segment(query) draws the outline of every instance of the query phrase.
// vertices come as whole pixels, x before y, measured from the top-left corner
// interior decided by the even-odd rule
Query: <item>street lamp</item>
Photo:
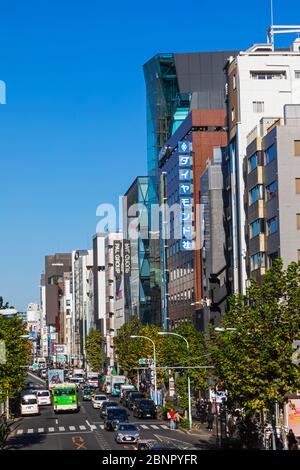
[[[189,429],[193,428],[192,427],[192,419],[191,402],[191,398],[190,381],[190,377],[188,372],[187,370],[188,386],[188,405],[189,425]],[[161,336],[168,335],[176,336],[184,340],[186,343],[187,349],[189,354],[189,344],[186,338],[183,336],[177,333],[171,332],[160,332],[157,334]]]
[[[154,341],[150,338],[145,336],[137,335],[131,335],[130,338],[137,338],[146,339],[150,341],[152,343],[153,347],[153,359],[154,377],[154,401],[157,406],[157,386],[156,367],[156,349]]]

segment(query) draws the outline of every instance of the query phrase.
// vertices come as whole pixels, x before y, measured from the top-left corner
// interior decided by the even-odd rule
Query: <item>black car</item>
[[[112,408],[108,408],[104,423],[105,429],[108,431],[117,429],[119,423],[125,423],[129,421],[128,418],[128,413],[126,409],[119,407],[114,407]]]
[[[89,387],[84,387],[83,390],[82,395],[83,393],[83,400],[86,401],[91,401],[92,397],[93,390]]]
[[[109,401],[105,401],[102,406],[100,412],[100,416],[103,418],[105,418],[107,414],[107,408],[110,407],[110,408],[115,407],[113,408],[119,407],[119,403],[115,401],[111,401],[107,400]]]
[[[129,395],[127,405],[129,409],[133,409],[134,405],[136,400],[146,398],[145,394],[140,392],[131,392]]]
[[[149,418],[156,419],[157,415],[157,412],[155,404],[153,400],[147,399],[138,399],[137,401],[136,399],[133,408],[133,416],[137,417],[138,418]]]

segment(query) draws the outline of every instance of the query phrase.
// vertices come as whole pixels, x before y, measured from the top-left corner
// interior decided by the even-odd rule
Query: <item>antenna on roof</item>
[[[271,12],[270,10],[271,16],[271,28],[274,24],[274,15],[273,4],[273,0],[270,0],[270,6]]]

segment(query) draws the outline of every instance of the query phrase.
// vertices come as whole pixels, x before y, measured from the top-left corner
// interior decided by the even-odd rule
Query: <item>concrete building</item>
[[[85,339],[91,328],[92,319],[90,316],[90,302],[89,291],[90,273],[93,269],[93,254],[92,250],[77,250],[72,252],[72,283],[73,303],[71,311],[72,315],[71,319],[72,323],[72,358],[79,359],[84,363],[85,351]]]
[[[278,118],[284,118],[284,105],[300,103],[300,40],[298,37],[288,49],[275,49],[274,43],[262,44],[257,44],[229,59],[225,68],[227,79],[227,84],[225,88],[227,97],[228,135],[231,178],[232,216],[233,248],[233,268],[234,288],[235,292],[245,292],[247,276],[246,261],[246,249],[244,199],[243,163],[247,152],[247,137],[251,130],[258,125],[261,119],[274,116]]]
[[[244,178],[245,184],[244,203],[246,218],[245,228],[246,254],[246,268],[248,277],[255,277],[259,280],[266,271],[271,268],[274,259],[282,257],[285,268],[290,262],[300,260],[300,105],[284,105],[284,118],[262,118],[259,124],[247,136],[248,144],[244,164]]]
[[[203,244],[201,251],[202,279],[203,306],[201,314],[199,318],[199,326],[200,330],[207,332],[210,324],[218,326],[223,315],[226,311],[227,307],[227,298],[232,292],[232,262],[230,246],[230,200],[226,185],[229,173],[228,163],[226,159],[226,148],[215,147],[213,150],[213,159],[208,159],[206,169],[201,177],[200,184],[200,200],[202,207],[202,224],[201,222]]]
[[[114,343],[114,337],[117,331],[123,324],[125,320],[124,311],[124,295],[123,236],[123,232],[109,233],[97,233],[93,239],[93,255],[94,259],[93,274],[93,282],[94,290],[93,294],[94,316],[94,325],[102,332],[104,339],[104,350],[105,362],[104,367],[106,371],[110,371],[115,366]]]

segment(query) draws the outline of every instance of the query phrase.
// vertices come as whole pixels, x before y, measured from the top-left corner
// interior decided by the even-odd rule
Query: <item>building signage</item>
[[[130,276],[131,274],[131,247],[130,240],[124,240],[123,243],[123,247],[124,265],[124,275],[126,276]]]
[[[55,345],[55,353],[58,354],[65,354],[66,348],[66,346],[62,344],[63,345]]]
[[[190,142],[186,141],[182,141],[178,142],[178,151],[179,153],[188,154],[191,152],[191,147],[192,147]]]
[[[180,247],[181,251],[193,251],[193,206],[194,202],[192,194],[192,160],[191,151],[192,147],[191,142],[183,141],[178,143],[178,151],[179,181],[179,191],[181,212],[182,236]]]
[[[115,240],[114,243],[114,274],[116,279],[118,279],[121,277],[122,271],[122,251],[121,253],[122,247],[122,242],[118,240]]]

